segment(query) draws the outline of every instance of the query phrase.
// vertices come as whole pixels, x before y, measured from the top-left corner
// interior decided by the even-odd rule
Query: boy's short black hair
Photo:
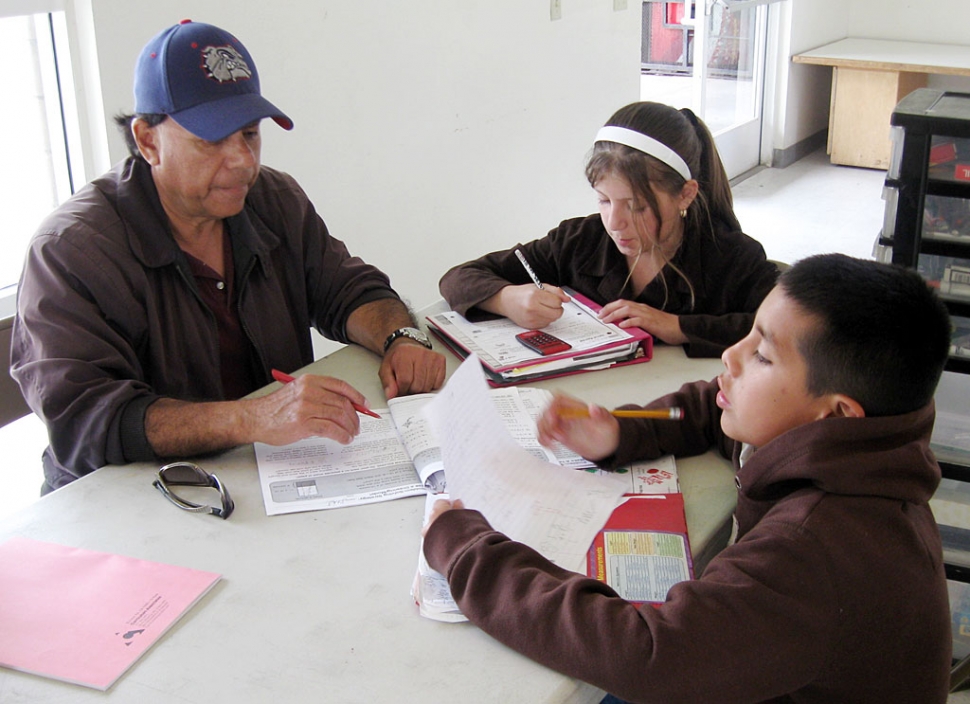
[[[808,391],[813,394],[843,393],[860,403],[868,416],[896,415],[913,411],[927,404],[933,396],[949,352],[951,328],[948,312],[942,301],[917,272],[900,266],[853,258],[842,254],[823,254],[800,260],[780,276],[778,284],[787,296],[805,311],[821,321],[816,332],[800,340],[798,346],[808,365]]]

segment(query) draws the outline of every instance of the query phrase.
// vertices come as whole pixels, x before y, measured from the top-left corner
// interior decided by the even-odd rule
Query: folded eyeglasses
[[[225,487],[216,476],[206,471],[194,463],[182,461],[165,465],[159,469],[153,484],[168,500],[181,509],[192,512],[205,512],[226,519],[230,516],[234,509],[234,503]],[[189,501],[177,495],[172,488],[177,486],[212,488],[218,490],[221,500],[221,508]]]

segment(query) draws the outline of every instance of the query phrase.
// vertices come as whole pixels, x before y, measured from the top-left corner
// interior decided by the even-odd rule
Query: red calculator
[[[572,346],[568,343],[548,333],[538,330],[532,330],[520,333],[515,336],[518,341],[543,356],[556,354],[568,351]]]

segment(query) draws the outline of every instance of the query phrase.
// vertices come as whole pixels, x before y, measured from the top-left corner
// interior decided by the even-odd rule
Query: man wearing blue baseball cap
[[[141,52],[134,75],[135,113],[118,117],[132,155],[83,189],[44,220],[30,245],[19,290],[10,368],[31,408],[47,423],[51,444],[44,453],[45,493],[105,465],[198,455],[256,441],[283,445],[315,434],[347,443],[360,431],[356,406],[367,403],[361,394],[342,380],[308,374],[256,400],[241,397],[270,382],[272,369],[292,371],[313,361],[310,325],[331,339],[360,345],[384,357],[379,373],[387,397],[437,389],[444,381],[445,359],[434,351],[383,272],[350,255],[344,244],[331,236],[302,189],[290,176],[260,165],[260,120],[270,118],[289,131],[293,121],[261,95],[258,72],[250,54],[234,35],[212,25],[184,21],[154,36]]]

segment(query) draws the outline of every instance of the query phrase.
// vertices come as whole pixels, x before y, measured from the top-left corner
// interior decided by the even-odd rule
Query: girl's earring
[[[686,209],[681,209],[679,212],[680,218],[685,219],[687,215],[687,209],[685,208]]]

